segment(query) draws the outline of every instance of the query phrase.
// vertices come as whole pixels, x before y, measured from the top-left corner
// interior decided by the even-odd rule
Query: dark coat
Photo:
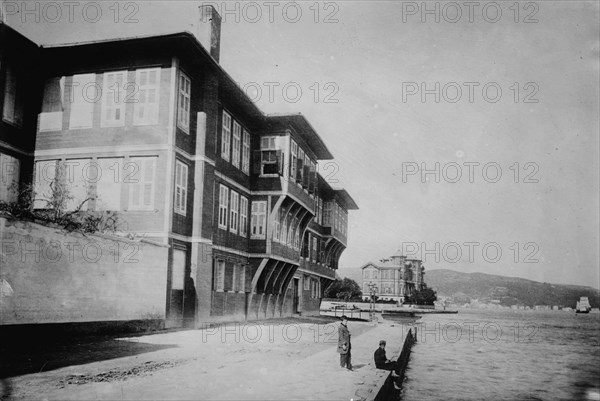
[[[385,350],[380,347],[375,351],[374,356],[374,361],[377,369],[378,368],[383,368],[385,365],[387,361],[386,353]]]
[[[337,352],[341,354],[345,354],[349,352],[351,348],[351,343],[350,338],[351,336],[348,329],[346,325],[340,323],[338,330],[339,337],[338,342],[338,347]]]

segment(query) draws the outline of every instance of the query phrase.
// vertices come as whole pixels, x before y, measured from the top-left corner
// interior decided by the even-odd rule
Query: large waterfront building
[[[264,115],[219,64],[220,18],[210,6],[204,6],[203,13],[210,13],[210,44],[207,50],[193,33],[182,32],[165,35],[44,47],[38,47],[4,24],[0,24],[2,43],[0,85],[4,88],[3,117],[0,150],[3,163],[12,165],[10,180],[26,183],[34,172],[35,189],[41,199],[48,194],[55,179],[67,184],[73,197],[67,207],[74,209],[86,199],[84,210],[117,211],[128,232],[168,245],[165,316],[168,326],[191,326],[207,321],[268,318],[300,313],[318,314],[323,291],[335,278],[338,261],[347,244],[348,212],[358,207],[347,191],[332,187],[318,172],[319,160],[332,160],[333,156],[310,122],[302,114]],[[3,200],[9,200],[8,181],[3,179],[0,191]],[[3,40],[8,35],[24,43]],[[36,207],[46,207],[43,199],[36,202]]]
[[[379,298],[385,300],[394,300],[403,303],[406,296],[409,296],[422,289],[425,284],[424,278],[425,268],[420,259],[410,259],[398,253],[389,258],[381,260],[377,263],[369,262],[361,267],[362,275],[362,286],[363,298],[369,298],[372,293]]]

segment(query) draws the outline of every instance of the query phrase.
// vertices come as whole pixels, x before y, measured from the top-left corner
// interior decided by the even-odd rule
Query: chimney
[[[219,61],[220,47],[221,23],[221,17],[214,7],[211,5],[204,5],[204,4],[199,7],[200,11],[200,19],[198,27],[198,38],[201,43],[218,64]]]

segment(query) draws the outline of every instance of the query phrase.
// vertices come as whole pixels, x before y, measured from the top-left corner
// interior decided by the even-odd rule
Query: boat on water
[[[580,300],[577,302],[576,307],[576,313],[589,313],[591,309],[591,306],[589,302],[588,297],[580,297]]]

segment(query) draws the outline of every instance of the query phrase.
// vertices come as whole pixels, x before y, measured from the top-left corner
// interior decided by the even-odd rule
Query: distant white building
[[[404,302],[405,297],[411,295],[415,292],[422,289],[425,285],[424,276],[424,266],[421,260],[417,259],[409,259],[398,253],[389,258],[382,260],[378,263],[369,262],[361,267],[362,273],[362,289],[364,298],[369,298],[371,293],[371,288],[373,288],[376,296],[380,299]]]

